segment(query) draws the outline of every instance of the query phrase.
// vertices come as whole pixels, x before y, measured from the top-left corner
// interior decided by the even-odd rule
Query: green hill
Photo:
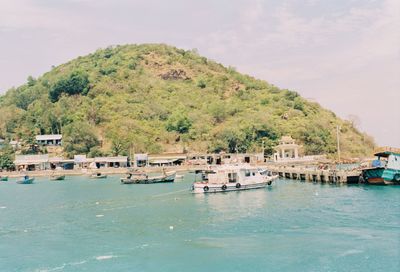
[[[290,135],[303,145],[305,154],[336,153],[336,126],[341,125],[341,149],[345,156],[360,156],[370,154],[374,144],[370,137],[361,133],[349,122],[337,118],[333,112],[324,109],[316,103],[310,102],[299,96],[296,92],[280,89],[266,82],[239,73],[233,68],[227,68],[196,53],[161,44],[146,44],[109,47],[59,66],[37,79],[29,77],[27,83],[17,88],[10,89],[6,94],[0,97],[0,137],[7,139],[22,139],[28,144],[36,134],[62,133],[64,137],[64,151],[70,155],[89,151],[91,155],[108,154],[121,154],[130,152],[164,152],[169,151],[212,152],[225,151],[229,152],[260,151],[263,141],[269,154],[281,135]]]

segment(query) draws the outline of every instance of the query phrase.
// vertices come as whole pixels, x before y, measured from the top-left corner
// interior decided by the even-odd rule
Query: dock
[[[347,170],[325,169],[317,169],[302,167],[273,166],[269,166],[268,169],[272,171],[275,174],[282,178],[303,181],[318,182],[322,183],[345,184],[350,183],[354,184],[359,182],[360,170]]]

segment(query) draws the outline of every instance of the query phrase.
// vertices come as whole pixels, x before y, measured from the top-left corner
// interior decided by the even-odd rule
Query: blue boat
[[[387,151],[382,151],[375,154],[378,158],[378,159],[372,162],[372,167],[364,169],[362,169],[361,180],[368,184],[377,185],[400,185],[400,152],[396,151],[389,150]],[[380,160],[383,158],[385,160]]]
[[[17,181],[18,184],[32,184],[34,180],[34,178],[29,178],[29,176],[24,176],[24,177],[18,180]]]

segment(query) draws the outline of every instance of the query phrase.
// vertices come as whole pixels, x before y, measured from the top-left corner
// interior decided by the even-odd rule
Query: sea
[[[118,175],[96,180],[80,176],[67,176],[64,181],[51,181],[47,178],[36,178],[35,183],[31,185],[16,184],[14,179],[0,183],[0,272],[21,271],[45,272],[52,271],[269,271],[400,271],[400,186],[334,185],[286,180],[278,180],[268,188],[245,191],[210,194],[193,194],[189,191],[195,175],[188,173],[183,180],[167,184],[121,185]]]

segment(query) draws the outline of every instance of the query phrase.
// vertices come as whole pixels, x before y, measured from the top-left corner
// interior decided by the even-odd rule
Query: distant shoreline
[[[98,169],[83,169],[61,170],[46,170],[24,171],[0,172],[0,176],[6,176],[10,178],[17,178],[26,175],[33,177],[49,177],[52,175],[80,176],[90,175],[93,173],[97,173],[99,172],[103,174],[114,175],[122,175],[128,173],[129,168],[102,168]],[[191,166],[185,165],[183,166],[156,167],[142,167],[139,169],[148,172],[160,172],[164,169],[169,170],[173,170],[179,172],[184,172],[192,170],[196,170],[205,169],[209,167],[202,165]]]

